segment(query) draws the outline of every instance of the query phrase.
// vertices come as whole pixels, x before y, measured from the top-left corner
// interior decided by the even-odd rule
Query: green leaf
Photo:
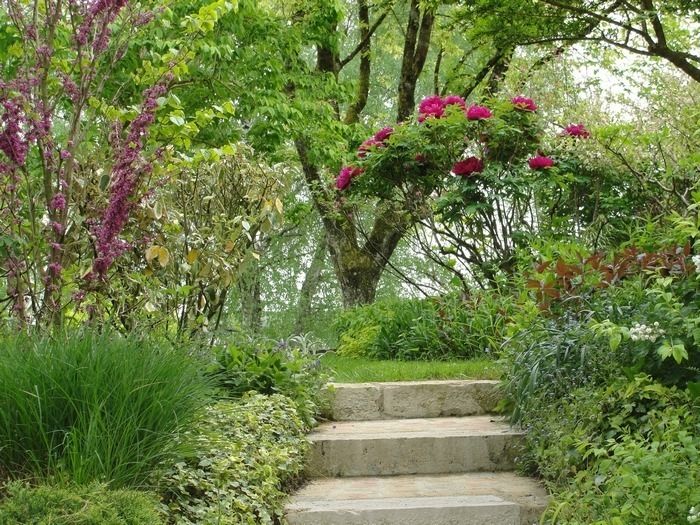
[[[169,115],[169,120],[174,124],[178,126],[184,126],[185,124],[185,120],[183,117],[176,115]]]
[[[679,365],[684,359],[688,359],[689,355],[683,343],[671,343],[665,342],[662,346],[658,348],[657,352],[662,359],[665,360],[671,356]]]

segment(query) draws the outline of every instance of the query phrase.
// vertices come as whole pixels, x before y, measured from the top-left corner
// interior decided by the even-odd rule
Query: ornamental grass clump
[[[141,486],[163,462],[170,462],[180,454],[174,438],[190,424],[209,399],[211,388],[200,372],[200,365],[192,357],[150,341],[107,334],[76,333],[56,338],[20,336],[4,337],[0,343],[0,470],[14,478],[67,479],[81,484],[96,481],[108,481],[112,487]]]

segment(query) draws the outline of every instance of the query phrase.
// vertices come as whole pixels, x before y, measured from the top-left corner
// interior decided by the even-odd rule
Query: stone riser
[[[470,497],[402,498],[392,498],[349,501],[331,501],[308,503],[296,503],[289,506],[287,512],[288,525],[521,525],[520,510],[518,505],[493,496],[475,496]]]
[[[337,421],[359,421],[410,418],[433,418],[437,417],[481,415],[493,412],[498,400],[498,382],[485,380],[473,381],[439,381],[347,384],[331,384],[328,392],[330,409],[328,415],[330,419]]]
[[[513,470],[518,448],[522,438],[518,433],[497,435],[452,436],[314,440],[307,463],[307,474],[311,477],[383,476],[405,474],[429,474]]]

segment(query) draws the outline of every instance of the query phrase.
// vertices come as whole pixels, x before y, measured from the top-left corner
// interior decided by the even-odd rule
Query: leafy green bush
[[[464,359],[494,355],[499,351],[511,317],[518,311],[518,305],[513,297],[493,291],[480,292],[476,291],[466,299],[453,295],[444,297],[424,299],[385,300],[346,311],[340,315],[336,325],[339,336],[338,354],[342,355],[371,357],[377,359],[429,360]]]
[[[646,373],[663,384],[700,389],[700,361],[700,281],[694,277],[654,278],[648,277],[629,279],[622,285],[606,289],[570,305],[569,309],[553,317],[543,317],[518,330],[504,345],[503,354],[507,377],[503,385],[512,408],[514,421],[519,422],[530,408],[536,411],[540,405],[557,400],[575,388],[586,386],[592,389],[607,385],[624,375],[629,379],[640,373]]]
[[[157,499],[153,496],[145,493],[131,490],[109,490],[103,485],[57,487],[46,485],[31,487],[19,482],[9,484],[6,497],[0,501],[0,525],[156,525],[163,522],[162,516],[159,512]]]
[[[546,516],[546,523],[589,524],[593,523],[678,524],[685,523],[690,507],[700,501],[700,418],[691,398],[685,392],[655,383],[647,376],[639,376],[630,382],[618,383],[597,391],[580,389],[544,410],[541,418],[533,419],[527,438],[529,451],[535,464],[556,494]]]
[[[527,418],[530,411],[537,413],[543,406],[557,401],[573,389],[586,386],[592,388],[606,384],[620,373],[622,357],[610,351],[607,342],[598,337],[589,327],[590,313],[570,315],[552,319],[543,319],[527,328],[522,329],[504,345],[503,358],[507,373],[502,385],[515,423]]]
[[[628,317],[622,318],[613,315],[597,316],[600,320],[591,327],[609,342],[611,350],[628,355],[635,369],[646,372],[665,384],[695,387],[700,394],[700,316],[700,274],[690,276],[680,275],[655,278],[644,290],[642,298]]]
[[[194,451],[183,461],[175,464],[162,480],[164,500],[168,509],[171,523],[184,524],[216,523],[220,525],[247,524],[272,524],[281,518],[286,497],[285,489],[303,469],[303,458],[307,445],[305,434],[308,428],[297,412],[295,403],[289,399],[277,394],[269,396],[255,395],[236,402],[220,402],[206,410],[199,424],[182,439],[190,443]]]
[[[649,439],[663,423],[663,418],[672,414],[683,414],[689,410],[690,399],[686,393],[675,388],[668,388],[655,382],[649,376],[641,375],[624,382],[616,381],[609,386],[596,389],[587,387],[577,389],[554,400],[542,399],[539,411],[531,410],[526,421],[529,431],[527,436],[528,456],[536,470],[546,479],[557,484],[565,483],[579,472],[588,468],[602,454],[607,453],[607,444],[611,441],[616,442],[626,435],[633,435],[643,440]]]
[[[295,337],[285,341],[276,342],[262,339],[231,343],[214,349],[215,362],[210,369],[216,380],[231,396],[238,398],[247,392],[253,391],[263,394],[281,394],[290,398],[297,404],[298,411],[307,423],[312,423],[320,401],[319,393],[325,381],[319,362],[304,338]]]
[[[142,485],[159,464],[176,456],[173,437],[189,425],[209,398],[211,388],[202,375],[199,364],[193,358],[150,341],[89,333],[75,333],[54,339],[24,336],[4,337],[0,345],[0,468],[15,476],[29,474],[39,477],[59,476],[81,484],[97,480],[110,482],[113,487]]]

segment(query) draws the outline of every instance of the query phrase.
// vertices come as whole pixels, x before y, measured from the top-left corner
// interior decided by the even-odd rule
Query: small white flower
[[[700,254],[696,255],[693,255],[691,259],[693,264],[696,268],[696,269],[700,269]]]
[[[630,339],[633,341],[647,341],[654,342],[666,332],[664,330],[659,328],[659,323],[655,322],[652,327],[639,323],[635,323],[629,330]]]

